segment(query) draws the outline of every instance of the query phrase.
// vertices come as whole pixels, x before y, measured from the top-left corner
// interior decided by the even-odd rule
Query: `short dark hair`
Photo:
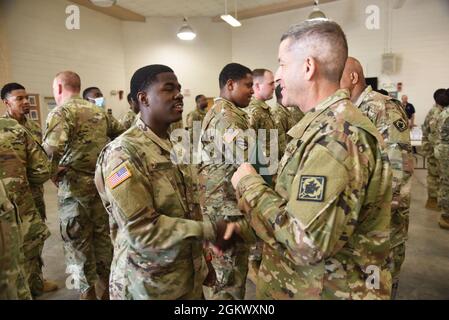
[[[387,92],[385,89],[378,89],[377,92],[383,95],[388,96],[389,96],[388,90]]]
[[[174,71],[169,67],[165,65],[153,64],[155,65],[149,65],[141,68],[136,71],[132,77],[130,83],[130,90],[132,99],[137,103],[137,94],[142,91],[146,90],[152,84],[157,81],[157,76],[162,73],[170,72],[174,73]]]
[[[449,105],[449,90],[448,90],[441,88],[437,90],[434,93],[433,97],[436,103],[441,106],[446,107]]]
[[[332,21],[311,20],[307,20],[299,24],[292,26],[287,32],[282,35],[281,42],[290,38],[293,42],[290,47],[298,45],[305,49],[321,64],[323,76],[327,79],[334,82],[339,82],[343,73],[348,55],[348,45],[346,35],[338,24]]]
[[[249,74],[252,74],[252,71],[247,67],[237,63],[231,63],[226,65],[220,73],[219,78],[219,83],[220,89],[223,89],[229,79],[230,80],[237,81],[242,79],[246,77],[248,73]]]
[[[199,101],[201,97],[206,97],[202,94],[198,95],[195,97],[195,102],[198,103],[198,101]]]
[[[101,91],[100,90],[98,87],[90,87],[86,88],[83,92],[82,96],[84,100],[87,100],[87,95],[93,90],[97,90]]]
[[[130,92],[127,96],[127,99],[128,103],[131,103],[133,100]]]
[[[6,99],[7,95],[9,95],[12,91],[17,90],[25,90],[25,88],[21,85],[17,83],[9,83],[5,85],[4,85],[1,91],[1,98],[2,100]]]

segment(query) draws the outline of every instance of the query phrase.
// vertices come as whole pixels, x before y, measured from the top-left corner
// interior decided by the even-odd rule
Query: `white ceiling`
[[[117,5],[130,10],[141,15],[148,17],[155,16],[172,17],[176,16],[197,17],[213,17],[224,13],[225,9],[225,0],[118,0]],[[236,0],[237,6],[237,10],[251,9],[265,5],[275,4],[285,2],[287,0]],[[234,4],[235,0],[228,0],[228,11],[230,14],[234,14]]]

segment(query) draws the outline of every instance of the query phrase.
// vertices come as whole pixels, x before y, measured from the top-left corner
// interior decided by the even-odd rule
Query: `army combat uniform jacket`
[[[288,132],[293,139],[289,144],[278,171],[278,180],[275,191],[269,188],[258,175],[245,176],[239,183],[237,192],[241,197],[239,203],[242,210],[249,213],[251,224],[257,234],[265,243],[257,285],[257,297],[261,299],[390,299],[391,274],[384,266],[390,250],[390,235],[391,171],[386,153],[382,145],[382,140],[373,124],[354,107],[349,99],[349,91],[339,90],[307,113],[303,120]]]
[[[211,240],[215,237],[211,222],[201,222],[202,218],[200,208],[194,206],[190,169],[189,165],[177,165],[172,162],[170,156],[172,149],[171,141],[160,138],[139,119],[133,127],[107,146],[99,157],[95,181],[104,205],[110,216],[112,237],[114,245],[114,256],[111,268],[110,293],[112,299],[200,299],[202,295],[202,284],[207,274],[207,269],[202,252],[202,239]]]

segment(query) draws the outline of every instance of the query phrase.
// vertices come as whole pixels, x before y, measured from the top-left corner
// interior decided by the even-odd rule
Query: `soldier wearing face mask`
[[[94,104],[99,107],[104,108],[105,106],[105,99],[101,91],[98,87],[88,87],[90,88],[86,88],[83,92],[83,99],[88,101]]]

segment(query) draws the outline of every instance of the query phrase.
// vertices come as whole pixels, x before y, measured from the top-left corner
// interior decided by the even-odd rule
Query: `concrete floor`
[[[406,257],[401,277],[398,299],[449,299],[449,231],[440,229],[438,223],[439,213],[423,208],[427,197],[426,186],[426,170],[416,170],[413,178],[411,211],[409,235]],[[44,276],[56,281],[60,287],[58,291],[44,295],[40,299],[56,300],[78,299],[78,295],[75,291],[67,289],[65,284],[67,277],[65,273],[65,266],[57,216],[56,188],[50,183],[46,183],[45,194],[47,206],[48,224],[52,234],[45,246],[43,258],[45,263]],[[248,281],[246,298],[255,299],[255,286]]]

